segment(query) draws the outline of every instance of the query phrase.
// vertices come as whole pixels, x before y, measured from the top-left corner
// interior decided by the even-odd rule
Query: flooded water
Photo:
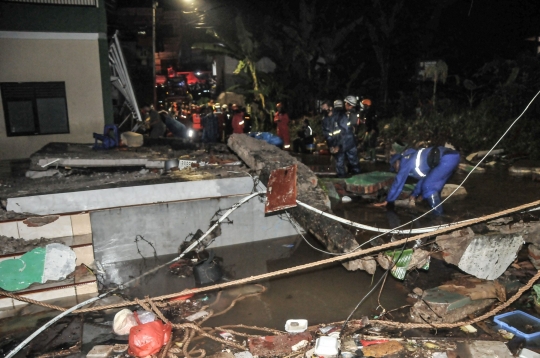
[[[381,269],[373,277],[364,272],[348,272],[339,263],[259,282],[267,288],[261,295],[238,302],[229,312],[206,321],[211,326],[240,323],[282,329],[286,320],[293,318],[305,318],[312,324],[344,320],[362,297],[368,292],[382,273]],[[540,183],[534,182],[528,177],[509,176],[505,165],[487,169],[486,174],[472,174],[464,185],[468,193],[465,198],[452,200],[444,204],[445,211],[444,222],[451,222],[489,214],[536,200],[540,194]],[[300,236],[238,245],[215,249],[216,256],[222,257],[226,280],[233,280],[313,262],[330,257],[326,254],[312,249]],[[375,227],[388,228],[408,222],[427,210],[427,205],[412,211],[397,208],[395,212],[388,213],[386,209],[373,207],[369,201],[361,198],[355,198],[349,203],[333,202],[333,210],[339,215],[348,219]],[[177,278],[163,269],[124,292],[130,297],[142,297],[150,292],[154,296],[174,292],[196,286],[193,278]],[[354,317],[377,314],[379,305],[389,310],[405,305],[407,295],[410,291],[402,282],[389,277],[378,302],[378,289],[359,309]],[[153,258],[121,264],[121,268],[109,270],[123,273],[114,280],[123,280],[143,272],[152,264]],[[331,168],[329,157],[313,157],[305,160],[308,164]],[[387,163],[371,164],[364,165],[364,171],[387,170]],[[416,222],[414,226],[430,226],[440,222],[428,216]],[[357,239],[361,243],[373,236],[371,232],[357,232]],[[466,174],[456,173],[448,183],[458,184],[465,178]],[[324,249],[315,239],[307,235],[307,240],[319,249]],[[437,270],[437,264],[431,268]]]

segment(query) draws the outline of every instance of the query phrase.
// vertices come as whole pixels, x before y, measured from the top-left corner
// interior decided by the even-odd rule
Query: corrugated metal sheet
[[[98,7],[98,0],[4,0],[9,2],[26,3],[42,4],[53,5],[59,5],[80,6],[87,6]]]

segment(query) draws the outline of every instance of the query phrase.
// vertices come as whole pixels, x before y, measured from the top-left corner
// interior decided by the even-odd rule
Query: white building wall
[[[19,136],[7,137],[3,105],[0,100],[0,160],[26,158],[49,142],[65,142],[88,143],[93,142],[92,132],[103,132],[104,120],[98,41],[99,34],[17,32],[1,31],[0,36],[0,82],[38,82],[61,81],[65,82],[70,134]]]

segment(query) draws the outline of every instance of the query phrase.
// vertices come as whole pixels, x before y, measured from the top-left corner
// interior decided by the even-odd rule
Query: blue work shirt
[[[399,196],[408,177],[412,177],[419,180],[414,189],[411,195],[417,197],[420,193],[424,179],[431,170],[428,164],[427,159],[429,154],[433,148],[426,148],[421,151],[418,169],[425,176],[421,176],[416,169],[416,160],[421,149],[418,150],[410,148],[401,153],[400,163],[400,167],[398,172],[387,196],[387,202],[394,202]]]

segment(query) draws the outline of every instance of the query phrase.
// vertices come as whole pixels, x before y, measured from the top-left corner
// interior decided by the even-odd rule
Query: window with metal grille
[[[27,82],[25,83],[0,83],[7,133],[8,136],[22,136],[46,134],[56,134],[69,133],[69,126],[66,97],[65,82]]]
[[[3,0],[8,2],[29,3],[41,4],[60,5],[84,6],[89,6],[98,7],[98,0]]]

